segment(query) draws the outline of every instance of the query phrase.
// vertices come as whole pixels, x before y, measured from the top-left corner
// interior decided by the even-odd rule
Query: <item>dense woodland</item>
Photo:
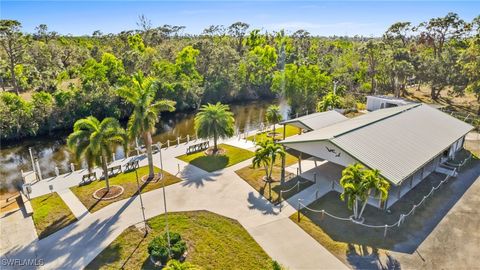
[[[382,37],[375,38],[355,37],[315,37],[303,29],[290,34],[284,31],[266,32],[250,28],[247,23],[237,22],[229,26],[213,25],[205,29],[201,35],[184,35],[184,27],[168,25],[156,27],[144,16],[139,16],[138,29],[114,34],[106,34],[96,31],[90,36],[78,36],[61,35],[49,29],[47,25],[39,25],[33,34],[22,32],[21,22],[10,20],[0,20],[0,139],[5,140],[45,134],[57,129],[71,129],[75,120],[91,115],[101,119],[108,116],[126,120],[133,108],[117,95],[117,88],[131,86],[133,75],[139,72],[154,79],[158,98],[176,100],[176,111],[197,109],[201,104],[220,101],[225,103],[282,96],[287,99],[294,114],[323,108],[327,99],[339,100],[337,106],[352,109],[368,94],[382,94],[405,95],[407,86],[429,87],[434,101],[443,91],[453,95],[462,95],[471,91],[480,102],[480,15],[470,22],[462,20],[457,14],[449,13],[444,17],[434,18],[418,25],[400,21],[387,29]],[[330,93],[335,86],[337,97]]]

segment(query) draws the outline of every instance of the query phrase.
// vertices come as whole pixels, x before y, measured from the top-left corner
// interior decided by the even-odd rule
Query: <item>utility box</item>
[[[413,103],[413,102],[405,100],[400,98],[396,98],[387,96],[367,96],[367,102],[366,106],[368,111],[375,111],[381,109],[394,107],[401,106]]]

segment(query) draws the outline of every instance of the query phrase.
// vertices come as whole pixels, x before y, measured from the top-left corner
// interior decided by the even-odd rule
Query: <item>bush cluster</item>
[[[187,248],[186,242],[182,240],[180,234],[171,231],[170,236],[170,254],[169,256],[168,243],[168,237],[166,232],[163,236],[157,236],[149,243],[148,248],[148,252],[155,260],[159,261],[164,265],[171,259],[179,260],[185,252]]]

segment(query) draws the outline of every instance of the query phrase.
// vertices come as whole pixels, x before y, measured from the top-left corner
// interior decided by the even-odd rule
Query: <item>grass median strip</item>
[[[188,251],[186,261],[205,269],[271,269],[272,261],[266,253],[237,221],[206,211],[193,211],[191,212],[180,212],[168,213],[168,222],[170,231],[179,233],[187,243]],[[146,237],[134,226],[127,229],[93,260],[85,269],[155,269],[148,258],[147,245],[156,236],[163,235],[165,231],[165,217],[161,215],[150,219],[148,223],[152,230]]]
[[[129,171],[131,172],[122,173],[116,176],[109,178],[111,186],[116,185],[122,186],[124,189],[124,193],[120,196],[111,200],[97,200],[91,195],[98,189],[105,187],[105,183],[103,180],[95,181],[87,185],[72,187],[71,190],[80,200],[90,212],[94,212],[114,202],[122,200],[131,197],[136,194],[138,189],[136,180],[135,171]],[[143,193],[162,187],[164,182],[167,186],[181,181],[181,179],[164,171],[163,170],[164,179],[156,182],[154,181],[144,183],[140,180],[142,176],[148,174],[148,166],[137,168],[139,179],[141,192]],[[159,168],[154,167],[155,173],[161,172]]]
[[[253,157],[254,153],[253,152],[226,144],[221,144],[217,147],[226,151],[225,155],[207,156],[205,155],[204,151],[199,152],[187,155],[187,154],[176,157],[181,160],[204,170],[208,172],[212,172],[218,170],[228,167]]]
[[[45,237],[69,225],[77,220],[69,208],[57,193],[53,193],[34,198],[30,202],[33,209],[33,214],[32,218],[38,235],[40,239]]]
[[[302,179],[298,187],[298,189],[294,188],[297,184],[298,180],[292,173],[286,172],[286,178],[291,180],[286,181],[283,185],[280,184],[281,172],[281,159],[276,161],[273,170],[272,177],[279,181],[271,182],[272,190],[272,197],[270,201],[275,203],[280,202],[280,192],[281,190],[285,191],[290,189],[290,191],[283,193],[283,199],[287,199],[302,190],[313,184],[312,182]],[[268,184],[263,179],[265,172],[264,168],[253,168],[251,165],[236,171],[239,176],[267,199],[270,197]],[[287,153],[285,162],[287,167],[297,162],[299,160],[294,156]]]
[[[273,137],[268,136],[268,133],[271,133],[272,129],[269,129],[264,132],[258,133],[255,135],[251,135],[247,137],[247,140],[254,141],[262,141],[266,139],[270,139]],[[285,137],[288,137],[299,134],[299,128],[290,125],[286,125],[285,130]],[[275,131],[276,135],[276,139],[281,140],[283,139],[283,134],[284,130],[283,125],[282,127],[276,128]]]

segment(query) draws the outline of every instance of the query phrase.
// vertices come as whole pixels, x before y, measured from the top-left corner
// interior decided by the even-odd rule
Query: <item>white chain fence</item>
[[[298,214],[297,218],[300,222],[300,210],[305,209],[312,212],[322,214],[322,219],[326,215],[337,220],[345,221],[349,221],[355,224],[366,227],[373,228],[384,228],[384,237],[386,237],[387,232],[388,228],[396,227],[400,227],[400,225],[404,222],[405,218],[409,216],[414,214],[416,209],[422,205],[426,200],[428,198],[445,183],[455,174],[457,169],[455,168],[452,173],[448,174],[438,185],[433,187],[428,194],[424,196],[420,202],[414,205],[408,213],[401,213],[399,219],[395,223],[391,224],[377,225],[373,225],[359,222],[354,220],[355,219],[349,218],[339,217],[335,215],[330,213],[323,209],[313,209],[303,204],[301,199],[298,200]],[[465,165],[467,158],[461,163]]]

